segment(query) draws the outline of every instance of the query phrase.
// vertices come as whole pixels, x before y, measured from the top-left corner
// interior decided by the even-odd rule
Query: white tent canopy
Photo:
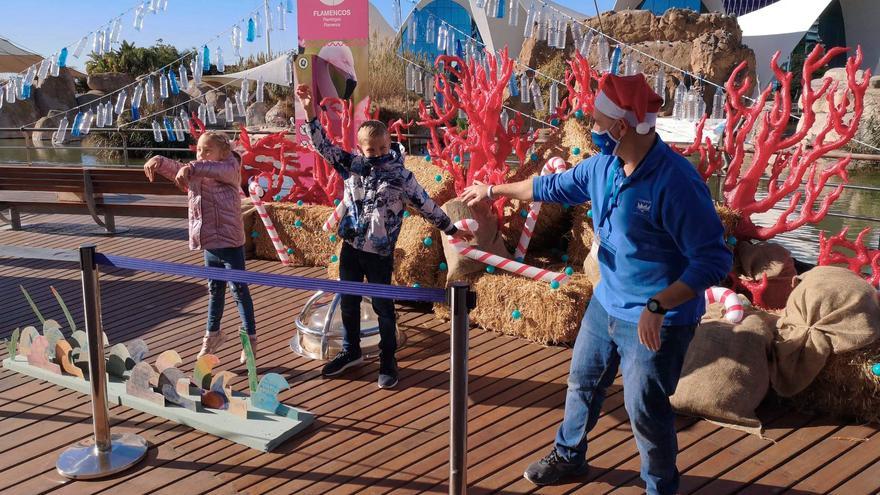
[[[287,53],[277,58],[266,63],[240,72],[203,76],[203,81],[210,82],[217,82],[226,83],[246,78],[252,81],[258,80],[261,76],[265,83],[287,86],[286,64],[289,62]],[[296,84],[296,74],[294,70],[294,87]]]
[[[757,66],[756,70],[761,88],[766,85],[774,78],[769,63],[774,53],[778,50],[782,55],[779,63],[783,62],[826,8],[832,0],[779,0],[778,2],[740,17],[738,21],[743,33],[743,43],[752,49],[755,53]]]

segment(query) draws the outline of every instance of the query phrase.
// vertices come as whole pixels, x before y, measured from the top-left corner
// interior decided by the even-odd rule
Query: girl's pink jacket
[[[190,161],[192,171],[188,189],[189,217],[189,245],[191,250],[210,249],[242,246],[246,242],[241,214],[240,177],[240,166],[234,155],[222,161]],[[174,160],[159,156],[160,162],[157,172],[172,181],[184,164]]]

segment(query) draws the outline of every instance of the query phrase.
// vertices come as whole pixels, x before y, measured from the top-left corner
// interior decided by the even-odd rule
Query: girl
[[[198,139],[196,160],[186,164],[160,156],[153,157],[144,166],[145,173],[151,182],[157,173],[173,181],[183,190],[188,191],[189,207],[189,245],[191,250],[204,250],[205,266],[245,270],[244,230],[240,209],[240,164],[226,136],[219,132],[207,131]],[[215,354],[226,340],[220,327],[225,301],[226,283],[222,281],[208,280],[209,302],[207,327],[199,357],[205,354]],[[229,282],[245,330],[256,356],[256,339],[253,303],[246,284]],[[239,361],[245,363],[245,355],[243,350]]]

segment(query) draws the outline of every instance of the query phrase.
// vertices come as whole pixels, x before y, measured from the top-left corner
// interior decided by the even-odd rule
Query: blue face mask
[[[613,138],[610,133],[610,127],[608,129],[598,132],[592,130],[591,137],[593,142],[599,149],[600,154],[605,155],[614,155],[619,145],[619,140]]]

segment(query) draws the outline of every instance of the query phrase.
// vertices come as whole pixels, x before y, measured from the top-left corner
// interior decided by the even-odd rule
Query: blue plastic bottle
[[[246,37],[246,41],[251,42],[255,41],[255,32],[256,30],[254,18],[250,18],[248,21],[247,33]]]
[[[68,54],[68,49],[65,47],[61,49],[58,61],[58,65],[61,69],[62,68],[66,67],[66,61]]]
[[[73,123],[71,127],[71,135],[74,137],[80,137],[80,127],[83,117],[83,112],[78,112],[74,119]]]
[[[165,117],[163,121],[167,136],[169,142],[176,142],[176,137],[172,122],[168,117]]]
[[[611,75],[617,75],[619,71],[619,67],[622,51],[619,45],[615,47],[612,55],[610,71]]]
[[[172,70],[168,72],[168,76],[170,84],[171,94],[175,95],[179,94],[180,90],[175,72]]]

